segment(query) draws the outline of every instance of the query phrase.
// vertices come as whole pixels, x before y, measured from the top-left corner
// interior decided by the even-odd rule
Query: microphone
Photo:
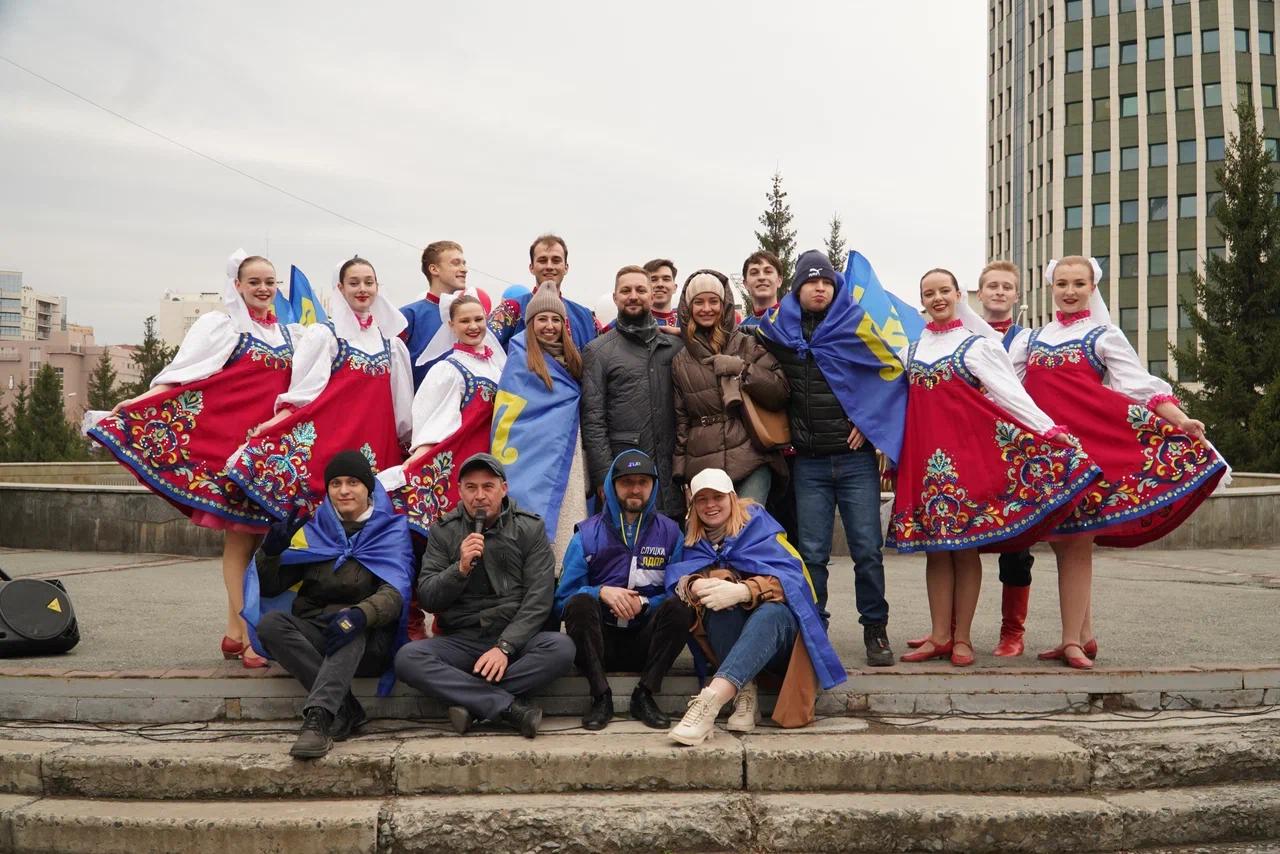
[[[473,525],[473,533],[482,534],[487,520],[487,511],[481,507],[476,514]],[[472,560],[468,570],[474,569],[479,557]]]

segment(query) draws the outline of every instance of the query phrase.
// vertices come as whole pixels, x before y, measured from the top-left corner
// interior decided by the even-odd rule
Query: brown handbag
[[[766,409],[755,402],[748,393],[743,392],[741,405],[743,416],[743,422],[756,445],[763,451],[772,451],[789,445],[791,441],[788,413],[784,411]]]

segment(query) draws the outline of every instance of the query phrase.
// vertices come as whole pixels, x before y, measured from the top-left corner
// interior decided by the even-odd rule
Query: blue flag
[[[849,288],[837,287],[825,316],[807,341],[803,333],[798,293],[793,289],[786,294],[777,308],[762,319],[758,332],[765,338],[802,355],[811,354],[849,419],[895,467],[900,455],[906,414],[907,384],[903,366],[892,347],[881,337],[871,316],[853,299]]]
[[[494,404],[491,438],[492,453],[504,464],[510,494],[521,508],[530,510],[543,518],[549,537],[554,537],[569,477],[574,451],[578,441],[580,386],[564,367],[548,356],[545,360],[552,383],[551,390],[527,365],[527,331],[520,331],[508,343],[508,359],[501,375]]]
[[[725,538],[717,550],[704,536],[691,546],[685,546],[684,559],[666,567],[665,588],[671,592],[681,578],[711,566],[730,568],[742,575],[766,575],[776,578],[783,587],[786,605],[796,617],[804,644],[821,687],[826,690],[847,681],[847,675],[821,621],[809,572],[800,556],[787,540],[781,527],[760,505],[749,505],[749,522],[737,535]]]
[[[376,481],[373,496],[373,513],[361,530],[351,537],[347,536],[337,512],[327,497],[307,523],[294,536],[289,547],[280,557],[285,566],[333,560],[335,572],[348,559],[353,558],[384,582],[396,588],[402,598],[401,616],[397,627],[393,652],[407,641],[407,623],[413,573],[413,551],[406,517],[395,513],[385,489]],[[297,593],[297,585],[275,596],[261,597],[256,561],[249,563],[244,582],[244,607],[241,614],[248,626],[251,645],[261,655],[268,655],[257,636],[256,628],[263,615],[274,610],[290,610]],[[387,696],[394,683],[394,672],[389,670],[379,682],[379,696]]]
[[[290,303],[278,288],[274,298],[273,309],[280,324],[288,324],[295,323],[296,319]]]
[[[918,311],[883,287],[869,261],[857,251],[849,252],[844,277],[852,291],[854,301],[858,303],[875,324],[877,333],[896,351],[918,340],[924,329],[925,322]]]
[[[319,300],[315,295],[307,277],[295,266],[291,266],[290,275],[290,291],[289,302],[292,308],[293,322],[306,326],[327,321],[327,316]]]

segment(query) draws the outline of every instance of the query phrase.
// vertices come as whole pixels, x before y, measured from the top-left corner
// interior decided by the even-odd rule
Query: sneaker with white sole
[[[714,735],[715,720],[723,704],[713,690],[709,687],[703,689],[700,694],[693,698],[684,716],[669,732],[670,738],[681,744],[692,746],[700,744]]]
[[[757,687],[755,681],[750,681],[740,689],[737,695],[733,711],[727,720],[726,727],[730,732],[751,732],[757,724],[758,707]]]

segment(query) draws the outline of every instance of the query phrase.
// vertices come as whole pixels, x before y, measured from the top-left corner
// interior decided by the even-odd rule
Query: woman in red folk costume
[[[267,259],[238,252],[229,259],[223,311],[207,313],[196,321],[184,338],[173,361],[153,379],[150,391],[120,403],[87,431],[144,484],[183,512],[197,525],[224,531],[222,566],[227,595],[227,624],[220,648],[227,659],[242,657],[246,666],[266,666],[247,644],[247,630],[239,614],[243,607],[244,572],[271,520],[227,475],[226,460],[257,424],[271,417],[273,399],[288,388],[294,343],[302,329],[278,323],[272,309],[277,288],[274,268]]]
[[[1057,310],[1055,320],[1044,327],[1019,333],[1009,354],[1031,397],[1056,421],[1065,424],[1103,473],[1061,525],[1052,544],[1057,558],[1062,626],[1061,645],[1039,655],[1042,660],[1062,659],[1069,667],[1089,669],[1097,652],[1091,617],[1092,544],[1130,548],[1159,539],[1182,523],[1216,487],[1228,471],[1225,462],[1204,438],[1204,425],[1183,413],[1168,384],[1146,372],[1124,334],[1113,325],[1098,288],[1103,273],[1095,260],[1074,255],[1049,264],[1046,272]]]
[[[474,453],[489,452],[492,414],[496,389],[506,358],[487,326],[485,309],[478,298],[472,294],[444,295],[440,296],[442,312],[447,312],[448,327],[455,339],[451,353],[431,367],[413,398],[411,455],[400,471],[387,471],[381,478],[398,510],[408,515],[411,530],[425,538],[435,521],[458,505],[458,487],[454,469]]]
[[[954,666],[967,666],[975,662],[970,630],[979,595],[982,570],[979,551],[1017,550],[1044,537],[1072,510],[1078,495],[1101,474],[1060,426],[1036,406],[1022,386],[996,332],[969,308],[952,272],[934,268],[921,279],[921,301],[930,319],[920,340],[900,352],[909,377],[908,409],[888,543],[901,552],[926,551],[926,575],[932,627],[929,637],[916,652],[901,656],[906,662],[948,657]]]
[[[402,314],[381,294],[373,265],[358,256],[342,264],[334,287],[340,300],[328,323],[310,325],[297,348],[290,387],[275,400],[276,415],[259,427],[231,462],[230,476],[275,519],[285,519],[296,512],[308,517],[327,493],[322,474],[325,462],[343,449],[359,449],[375,471],[398,465],[403,460],[402,441],[411,433],[412,367],[406,346],[397,336],[406,324]]]

